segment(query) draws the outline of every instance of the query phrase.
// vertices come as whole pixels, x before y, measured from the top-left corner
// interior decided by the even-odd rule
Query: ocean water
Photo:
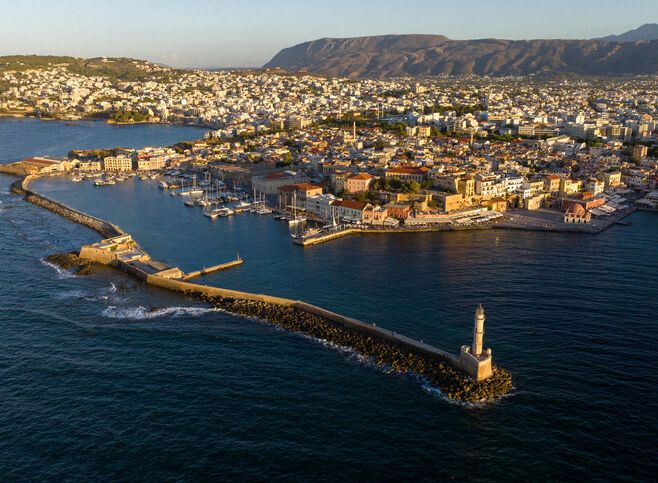
[[[28,204],[7,192],[12,177],[0,176],[0,341],[0,472],[4,480],[173,479],[286,479],[304,481],[321,479],[436,480],[653,480],[658,469],[656,444],[658,376],[656,372],[658,292],[658,215],[638,212],[626,219],[632,226],[615,226],[598,236],[504,231],[358,236],[306,249],[291,245],[287,226],[272,219],[249,214],[212,221],[156,188],[155,183],[136,180],[104,188],[57,179],[39,180],[34,186],[51,197],[117,223],[132,234],[153,257],[190,270],[234,258],[238,251],[246,264],[198,280],[202,283],[302,299],[400,332],[453,351],[469,341],[475,304],[482,302],[487,313],[485,344],[493,349],[495,362],[513,371],[516,389],[511,396],[485,407],[465,407],[450,402],[420,381],[386,373],[353,354],[254,320],[215,311],[190,298],[147,287],[109,269],[88,277],[76,277],[41,262],[46,254],[73,249],[99,238],[95,233]],[[5,161],[46,151],[55,154],[79,147],[69,125],[28,121],[0,121],[0,151]],[[94,124],[86,146],[156,144],[153,139],[140,143],[134,126],[107,133],[105,124]],[[162,126],[149,126],[153,138],[169,144],[190,134]],[[51,148],[42,130],[52,133]]]

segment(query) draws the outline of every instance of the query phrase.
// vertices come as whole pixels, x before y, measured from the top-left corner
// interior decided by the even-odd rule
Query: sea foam
[[[218,312],[218,310],[213,308],[197,307],[184,307],[178,306],[154,309],[150,309],[144,306],[123,307],[109,306],[101,312],[103,316],[109,318],[133,320],[143,320],[152,319],[169,316],[175,317],[186,316],[199,316],[213,312]]]
[[[41,263],[44,265],[54,269],[57,273],[59,277],[63,279],[68,278],[74,278],[75,276],[73,273],[45,260],[46,259],[40,259]]]

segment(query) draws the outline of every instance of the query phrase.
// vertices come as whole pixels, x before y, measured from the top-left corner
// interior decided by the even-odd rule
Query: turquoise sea
[[[188,270],[232,259],[238,251],[245,265],[200,279],[201,283],[297,298],[424,340],[452,352],[470,341],[474,308],[481,301],[487,313],[485,345],[492,348],[495,362],[513,371],[516,389],[511,396],[485,407],[466,407],[446,401],[437,391],[412,378],[391,375],[347,351],[336,350],[316,340],[282,331],[265,323],[212,310],[193,299],[144,286],[109,269],[81,279],[43,263],[44,256],[99,239],[96,233],[28,204],[8,192],[12,177],[0,175],[0,405],[0,473],[5,481],[40,480],[337,480],[471,480],[476,481],[575,480],[654,480],[658,467],[655,433],[658,426],[657,318],[658,306],[658,214],[637,212],[626,219],[632,226],[615,226],[598,235],[496,231],[357,236],[306,249],[291,245],[287,226],[268,218],[249,214],[212,221],[157,188],[155,182],[134,180],[104,188],[58,179],[39,180],[33,187],[55,199],[114,222],[131,233],[153,257]],[[36,154],[62,154],[76,148],[169,144],[201,136],[202,129],[147,125],[116,127],[103,124],[0,120],[0,163]]]

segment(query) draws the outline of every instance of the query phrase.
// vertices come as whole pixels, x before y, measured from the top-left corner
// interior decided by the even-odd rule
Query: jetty
[[[236,259],[228,262],[216,265],[209,267],[204,267],[203,269],[195,271],[186,274],[181,278],[185,281],[201,276],[228,269],[242,264],[245,262],[238,255]]]

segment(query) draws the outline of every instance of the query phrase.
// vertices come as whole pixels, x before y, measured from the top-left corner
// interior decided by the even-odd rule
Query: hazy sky
[[[305,41],[325,37],[347,37],[395,33],[442,34],[454,39],[495,37],[513,39],[544,38],[589,38],[624,32],[645,23],[658,22],[658,0],[327,0],[320,2],[309,0],[244,0],[0,0],[0,54],[53,54],[89,57],[104,56],[124,56],[145,59],[179,67],[261,66],[281,49]]]

